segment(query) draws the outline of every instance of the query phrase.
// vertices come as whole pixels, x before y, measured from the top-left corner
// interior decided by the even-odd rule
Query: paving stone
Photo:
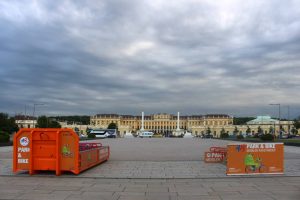
[[[70,195],[65,199],[68,200],[85,200],[89,199],[102,200],[115,200],[119,199],[119,196],[111,195],[102,195],[98,194],[98,195],[93,194],[89,195],[88,194],[86,195]]]
[[[51,194],[58,195],[64,194],[73,195],[79,195],[83,193],[82,191],[67,191],[60,190],[56,191],[52,191]]]
[[[157,193],[168,192],[169,190],[169,188],[167,187],[147,187],[146,192],[149,193]]]
[[[118,139],[116,140],[103,140],[103,145],[111,143],[115,152],[111,154],[111,159],[107,162],[97,166],[77,176],[70,173],[66,173],[57,178],[53,173],[43,173],[32,176],[24,174],[13,175],[11,171],[12,161],[9,156],[11,156],[12,148],[0,149],[0,199],[96,199],[129,200],[142,199],[166,199],[170,200],[217,199],[285,199],[300,199],[299,188],[300,190],[300,153],[299,148],[285,148],[285,175],[279,176],[258,176],[246,177],[242,176],[234,177],[227,177],[225,174],[226,166],[223,164],[207,164],[203,162],[202,155],[205,150],[210,146],[225,145],[228,141],[214,140],[147,140],[147,143],[140,142],[145,140],[129,141],[127,144]],[[142,147],[154,152],[146,156],[140,153],[137,149]],[[123,148],[135,148],[132,153],[118,151]],[[176,155],[172,150],[173,146],[169,142],[176,143]],[[180,152],[189,151],[186,156]],[[132,146],[127,146],[129,142]]]
[[[120,196],[118,200],[147,200],[146,197],[147,196],[139,195],[123,195],[121,196]]]
[[[126,186],[124,190],[126,192],[146,192],[147,190],[147,186],[145,185],[138,185],[134,186]]]
[[[283,193],[278,193],[270,195],[273,199],[280,200],[299,200],[300,198],[300,191],[293,191],[295,192]]]
[[[70,191],[77,191],[81,189],[81,187],[76,186],[72,186],[71,184],[67,186],[60,186],[62,185],[57,186],[53,185],[48,186],[46,185],[42,185],[35,188],[35,189],[40,190],[38,189],[45,190],[43,189],[54,190]]]
[[[32,194],[28,193],[17,197],[16,199],[21,199],[25,200],[23,199],[34,200],[46,200],[51,199],[55,200],[60,199],[65,199],[70,195],[68,194]]]
[[[122,196],[145,196],[146,192],[132,191],[128,192],[126,191],[122,192],[116,192],[117,195]]]
[[[20,194],[16,194],[8,193],[10,194],[4,193],[0,193],[0,199],[3,200],[11,200],[19,198],[17,197],[20,196]]]
[[[239,194],[233,193],[235,194],[221,194],[219,195],[222,200],[251,200],[255,199],[264,200],[272,200],[274,199],[270,196],[262,194],[250,194],[242,195],[244,194]]]
[[[299,190],[299,188],[295,186],[288,186],[284,185],[280,186],[275,185],[269,186],[270,185],[266,185],[259,187],[259,190],[264,191],[295,191]]]
[[[234,187],[230,186],[214,186],[210,188],[214,191],[257,191],[258,189],[254,187],[250,186],[232,186]]]
[[[96,184],[98,185],[94,185],[90,187],[86,187],[86,186],[81,188],[82,191],[98,191],[113,192],[117,192],[124,191],[125,187],[124,186],[122,187],[118,185],[114,185]]]
[[[175,198],[174,199],[175,200],[218,200],[222,199],[218,196],[214,196],[198,195],[181,195]],[[174,200],[172,199],[174,198],[172,198],[170,199]]]

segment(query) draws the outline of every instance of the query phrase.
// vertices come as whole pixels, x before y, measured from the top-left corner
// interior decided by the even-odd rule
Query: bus
[[[117,130],[115,129],[94,129],[92,130],[91,130],[89,134],[94,134],[96,138],[116,138],[117,136]]]

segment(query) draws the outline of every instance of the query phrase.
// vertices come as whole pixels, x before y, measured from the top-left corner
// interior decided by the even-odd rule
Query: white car
[[[153,132],[149,132],[145,131],[146,132],[141,132],[139,135],[139,137],[143,138],[144,137],[152,138],[151,137],[155,134]]]
[[[284,134],[281,135],[281,139],[288,139],[289,135],[284,133]]]

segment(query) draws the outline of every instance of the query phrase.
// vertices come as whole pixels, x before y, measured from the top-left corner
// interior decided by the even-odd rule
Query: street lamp
[[[287,114],[288,116],[287,115],[288,125],[288,135],[290,135],[290,107],[288,104],[287,109]]]
[[[46,104],[40,103],[34,103],[33,106],[34,104],[33,111],[33,128],[35,128],[34,124],[35,110],[36,105],[37,106],[44,105]]]
[[[268,104],[274,106],[278,106],[279,112],[279,124],[278,122],[279,126],[279,134],[281,137],[281,129],[280,125],[281,113],[281,105],[279,104]],[[274,128],[275,128],[275,127],[274,126]],[[275,131],[275,130],[274,129],[274,131]]]

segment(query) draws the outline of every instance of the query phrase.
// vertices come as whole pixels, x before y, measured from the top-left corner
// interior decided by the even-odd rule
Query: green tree
[[[57,121],[62,121],[66,122],[65,121],[69,124],[73,124],[73,123],[85,125],[89,125],[90,123],[90,116],[82,115],[83,116],[78,116],[74,115],[76,116],[62,116],[48,117],[50,118]]]
[[[15,118],[7,116],[9,115],[5,113],[0,113],[0,131],[10,134],[14,133],[12,132],[17,132],[19,129],[16,123],[15,122]]]
[[[273,126],[270,126],[269,129],[269,134],[274,134],[274,130]]]
[[[234,135],[237,135],[239,132],[238,128],[235,126],[235,128],[233,132]]]
[[[258,134],[263,134],[263,131],[261,127],[259,125],[258,130]]]
[[[240,140],[244,139],[244,136],[241,134],[240,134],[236,136],[236,139]]]
[[[251,131],[251,129],[248,125],[247,127],[246,134],[247,136],[250,135]]]
[[[297,120],[296,118],[294,121],[294,124],[293,124],[296,129],[299,129],[300,127],[300,123],[299,119]]]
[[[291,133],[295,135],[298,134],[298,130],[294,127],[291,129]]]
[[[112,123],[109,124],[107,128],[108,129],[118,129],[117,124],[112,122]]]
[[[222,128],[220,134],[220,138],[228,138],[229,136],[229,134],[224,130],[226,129]]]
[[[48,118],[45,116],[40,116],[39,118],[38,116],[37,123],[36,127],[41,128],[48,128]]]
[[[90,133],[92,129],[88,127],[87,127],[85,132],[88,134]]]
[[[49,129],[50,128],[61,128],[61,125],[56,121],[50,121]]]
[[[220,134],[222,134],[226,133],[225,129],[223,127],[220,132]]]
[[[250,117],[234,117],[233,120],[233,124],[236,125],[243,125],[247,123],[247,122],[252,120],[256,118]]]
[[[9,134],[6,132],[4,132],[0,130],[0,143],[5,143],[9,142],[10,138]]]
[[[209,135],[211,134],[211,130],[209,126],[206,131],[206,134]]]
[[[41,116],[39,117],[38,118],[37,123],[37,127],[40,128],[61,128],[61,125],[56,121],[51,118],[47,118],[46,116]]]

